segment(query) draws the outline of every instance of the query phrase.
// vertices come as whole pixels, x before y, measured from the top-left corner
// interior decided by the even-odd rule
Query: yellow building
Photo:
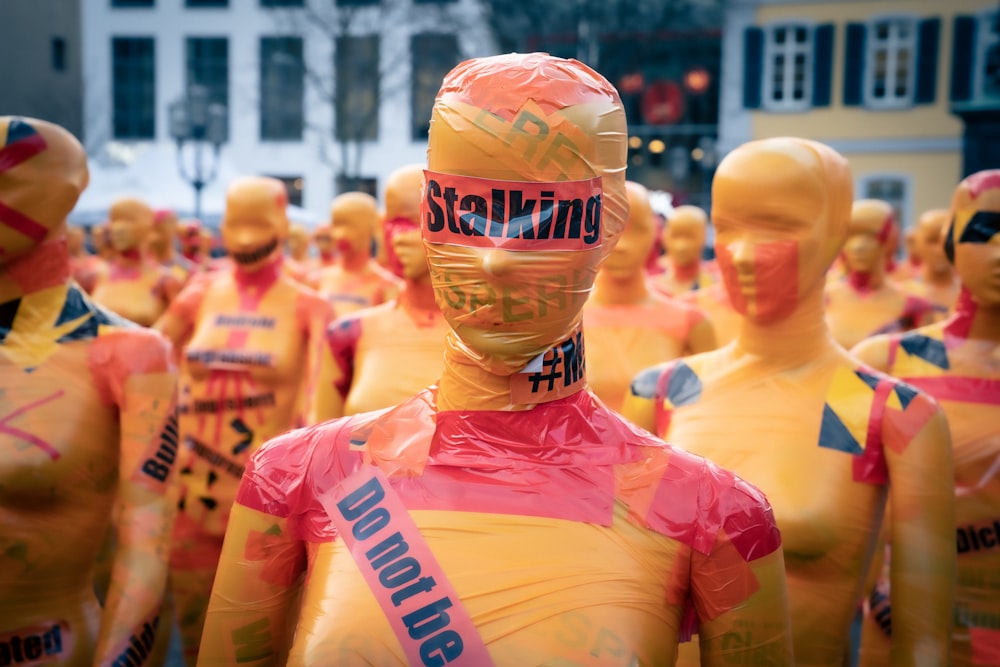
[[[849,158],[854,173],[856,198],[873,197],[892,202],[904,227],[911,225],[924,209],[947,207],[954,186],[966,173],[1000,165],[1000,19],[997,0],[727,0],[724,32],[720,124],[720,150],[724,152],[748,140],[776,136],[803,136],[827,143]]]

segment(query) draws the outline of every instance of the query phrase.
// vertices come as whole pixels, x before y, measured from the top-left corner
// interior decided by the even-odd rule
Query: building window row
[[[155,0],[110,0],[111,6],[115,8],[150,8],[155,7]],[[259,6],[266,8],[305,7],[305,0],[259,0]],[[184,0],[185,7],[192,8],[208,7],[213,8],[225,8],[229,6],[229,0]],[[380,4],[381,0],[335,0],[336,5],[348,7],[373,6]],[[414,4],[431,4],[454,3],[458,0],[413,0]]]
[[[899,109],[935,102],[936,95],[941,19],[936,17],[888,16],[876,18],[865,23],[848,23],[844,28],[843,105],[880,109]],[[746,108],[773,111],[801,111],[828,106],[831,102],[835,25],[786,22],[762,27],[753,26],[745,29],[743,55],[744,78],[743,103]],[[996,11],[987,11],[977,16],[957,16],[954,22],[950,97],[954,103],[981,97],[1000,97],[1000,36]]]
[[[259,137],[265,141],[300,141],[305,128],[305,91],[307,70],[302,37],[268,36],[259,40]],[[335,126],[333,132],[337,141],[374,141],[378,139],[380,98],[380,39],[378,35],[340,37],[336,40],[335,61]],[[155,41],[153,37],[113,37],[112,42],[112,114],[113,134],[116,139],[155,139],[156,84],[155,79]],[[412,35],[410,47],[412,67],[411,104],[411,136],[413,140],[426,139],[434,99],[443,77],[461,59],[456,35],[435,33]],[[186,85],[202,85],[208,90],[209,102],[229,107],[230,65],[228,37],[193,37],[186,40]]]

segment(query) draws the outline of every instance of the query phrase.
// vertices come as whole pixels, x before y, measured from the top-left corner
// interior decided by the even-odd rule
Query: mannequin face
[[[279,249],[288,232],[289,224],[286,216],[287,194],[281,181],[265,177],[244,177],[233,182],[227,192],[226,210],[221,226],[222,240],[227,252],[238,265],[249,271],[257,270],[267,264]]]
[[[426,251],[421,237],[419,228],[414,224],[406,224],[399,218],[388,230],[387,239],[399,264],[400,276],[407,280],[416,281],[427,275],[429,271],[427,261]]]
[[[335,252],[335,248],[332,231],[330,226],[323,226],[316,231],[313,237],[313,242],[320,254],[327,256]]]
[[[983,305],[993,307],[1000,306],[1000,170],[985,170],[967,177],[957,188],[951,204],[952,224],[950,239],[953,248],[955,268],[974,300]]]
[[[674,210],[668,218],[662,239],[668,257],[679,266],[689,266],[701,262],[702,252],[706,238],[707,217],[701,209],[693,206],[681,206]]]
[[[877,200],[865,199],[853,203],[851,220],[848,230],[848,237],[844,249],[844,259],[847,270],[851,272],[870,275],[881,273],[884,269],[886,257],[890,251],[894,221],[892,209],[887,203]]]
[[[373,236],[378,216],[377,204],[374,198],[364,193],[356,192],[337,196],[331,208],[331,227],[334,245],[343,256],[356,257],[370,255]]]
[[[951,272],[951,267],[944,250],[944,241],[949,221],[949,212],[944,209],[935,209],[925,212],[919,219],[916,227],[913,231],[913,251],[923,264],[935,275],[941,275]]]
[[[298,225],[291,225],[285,243],[288,254],[295,259],[299,259],[305,256],[308,251],[309,239],[308,233],[305,229]]]
[[[785,319],[806,296],[823,289],[826,272],[842,243],[848,219],[851,193],[849,172],[845,160],[826,147],[805,140],[780,138],[751,142],[732,151],[720,164],[713,183],[713,221],[716,231],[715,246],[718,264],[734,308],[753,321],[764,324]]]
[[[629,180],[626,184],[629,203],[629,215],[621,237],[600,269],[601,273],[615,279],[625,279],[645,272],[645,263],[655,241],[657,227],[649,201],[648,192],[645,187]]]
[[[141,248],[148,244],[150,234],[153,227],[153,211],[142,201],[132,198],[122,198],[113,203],[109,211],[109,221],[108,226],[110,243],[114,250],[119,253]]]
[[[168,249],[173,246],[177,233],[178,217],[171,211],[160,211],[155,214],[153,227],[149,239],[150,249],[158,255],[164,255]]]

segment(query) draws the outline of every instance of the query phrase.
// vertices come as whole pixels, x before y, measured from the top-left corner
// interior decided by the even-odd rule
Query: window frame
[[[381,59],[382,35],[378,32],[365,34],[347,34],[338,36],[335,42],[334,64],[335,80],[334,84],[335,96],[335,104],[334,135],[338,141],[354,142],[361,141],[378,141],[380,129],[379,116],[381,104]],[[373,48],[373,53],[365,52],[365,55],[374,55],[374,72],[364,72],[358,67],[352,68],[350,76],[343,76],[348,70],[344,62],[354,60],[356,65],[359,59],[349,57],[359,51],[351,51],[347,45],[364,41]],[[359,112],[363,115],[367,115],[367,119],[347,113],[362,106],[350,104],[350,89],[358,81],[370,77],[370,88],[364,91],[366,95],[371,93],[373,98],[371,108]],[[344,52],[346,46],[349,52]]]
[[[920,22],[916,16],[909,14],[891,14],[870,18],[865,24],[864,65],[862,103],[866,108],[899,110],[914,107],[916,98],[918,58],[918,33],[920,29]],[[904,51],[908,53],[909,65],[907,75],[905,96],[886,96],[879,98],[874,94],[876,67],[876,51],[881,47],[886,48],[886,92],[896,87],[897,62],[900,53]],[[893,28],[905,22],[909,26],[909,36],[905,41],[900,39]],[[889,23],[889,36],[885,42],[877,39],[877,29],[881,23]]]
[[[258,138],[262,142],[302,141],[305,133],[306,117],[305,96],[306,92],[305,69],[305,39],[299,35],[265,35],[258,35],[258,66],[259,117]],[[269,96],[265,94],[265,86],[271,86],[265,80],[268,74],[264,60],[266,43],[279,40],[288,43],[298,43],[298,83],[299,93],[298,126],[297,131],[277,132],[265,133],[265,110],[274,107],[273,112],[282,109],[287,110],[290,95],[284,91],[289,80],[281,78],[284,84],[277,86],[277,94],[273,96],[279,102],[268,102]],[[282,113],[275,119],[270,119],[269,122],[287,123],[292,114]]]
[[[139,141],[156,139],[156,40],[154,36],[146,35],[111,35],[111,134],[114,139]],[[120,69],[116,59],[116,46],[119,41],[139,42],[151,45],[147,77],[145,72],[133,73],[136,81],[119,81],[116,72]],[[134,100],[139,96],[133,88],[144,95],[148,93],[148,105],[137,113],[128,109],[130,116],[137,116],[139,120],[131,119],[131,124],[140,126],[138,130],[121,134],[118,129],[119,122],[126,124],[124,118],[119,119],[119,98],[126,100]],[[141,131],[148,120],[149,126],[148,132]],[[125,90],[118,89],[118,85],[127,85]]]
[[[450,32],[427,31],[413,33],[410,37],[409,53],[411,65],[410,98],[410,141],[426,141],[429,134],[429,126],[434,100],[440,87],[440,80],[433,86],[428,86],[425,91],[421,90],[421,73],[418,69],[419,61],[417,50],[418,43],[424,39],[431,41],[446,38],[454,43],[454,63],[439,68],[442,78],[459,62],[463,60],[461,42],[458,35]],[[429,51],[427,65],[434,64],[434,57]],[[419,100],[421,91],[431,93]],[[423,101],[427,109],[417,107]],[[418,116],[424,119],[418,124]]]
[[[230,82],[229,74],[230,70],[229,45],[231,40],[225,35],[189,35],[184,37],[184,73],[187,90],[194,84],[205,86],[209,92],[208,103],[220,103],[225,106],[227,113],[227,118],[224,141],[228,142],[230,135],[230,128],[229,117],[231,117],[229,88]],[[221,87],[217,82],[204,80],[204,76],[209,70],[202,70],[200,76],[193,76],[194,72],[193,63],[197,62],[203,65],[207,61],[212,61],[203,54],[196,56],[191,50],[195,42],[220,41],[225,47],[225,57],[222,66],[217,69],[223,73]]]
[[[990,47],[995,45],[1000,49],[1000,32],[993,31],[992,27],[993,21],[1000,21],[1000,9],[993,8],[991,9],[983,9],[975,14],[976,22],[976,47],[974,55],[973,78],[973,99],[988,100],[995,100],[1000,99],[1000,86],[998,86],[997,93],[992,95],[987,94],[985,85],[987,57]]]
[[[774,112],[799,112],[811,109],[813,105],[813,99],[816,23],[803,20],[784,20],[761,27],[764,33],[761,109]],[[775,60],[779,54],[784,57],[782,93],[794,90],[795,57],[800,52],[806,56],[803,66],[803,87],[801,99],[797,100],[792,97],[785,97],[781,100],[775,100]],[[777,31],[781,29],[792,31],[800,28],[806,30],[806,39],[801,48],[793,46],[798,42],[790,41],[780,47],[777,43]]]

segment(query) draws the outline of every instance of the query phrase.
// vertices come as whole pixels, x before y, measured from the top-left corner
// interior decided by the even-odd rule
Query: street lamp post
[[[169,105],[170,135],[176,141],[178,169],[182,177],[191,184],[195,192],[194,216],[201,220],[201,197],[203,188],[213,181],[218,174],[219,158],[222,144],[226,139],[228,119],[228,112],[225,105],[209,102],[209,91],[204,85],[191,85],[185,97],[174,101]],[[189,170],[184,155],[184,142],[192,142],[194,150],[193,168]],[[207,169],[203,161],[203,149],[207,143],[212,149],[212,160]]]

